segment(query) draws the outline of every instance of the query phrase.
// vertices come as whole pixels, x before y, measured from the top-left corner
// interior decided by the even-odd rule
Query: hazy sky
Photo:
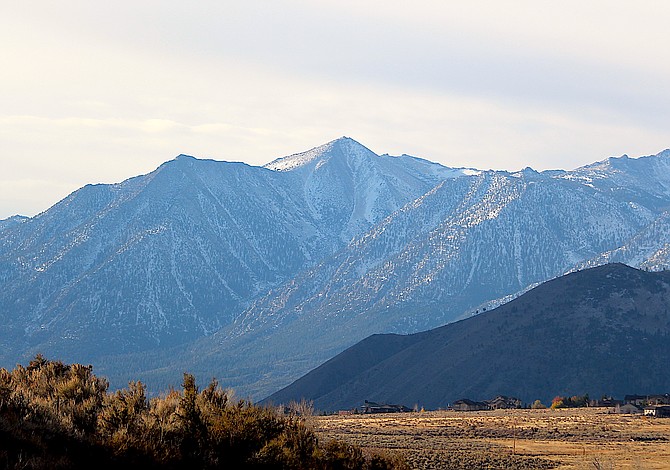
[[[230,1],[118,0],[111,2],[84,0],[0,1],[0,219],[16,213],[35,215],[85,183],[114,182],[151,170],[180,153],[206,158],[263,164],[276,157],[302,151],[346,134],[378,153],[412,154],[453,166],[508,169],[572,168],[613,155],[645,156],[670,147],[670,1],[474,1],[312,0]]]

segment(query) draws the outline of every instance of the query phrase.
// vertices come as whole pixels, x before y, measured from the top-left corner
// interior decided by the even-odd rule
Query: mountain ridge
[[[328,198],[305,193],[302,176],[291,172],[277,172],[236,162],[218,162],[181,155],[159,166],[155,171],[114,184],[85,185],[40,215],[2,232],[0,239],[0,278],[6,281],[0,302],[5,307],[7,323],[15,325],[30,344],[51,330],[69,330],[66,334],[79,342],[94,322],[110,324],[113,331],[123,330],[108,348],[133,349],[143,338],[154,346],[178,342],[213,332],[225,323],[254,296],[342,247],[352,235],[362,230],[392,210],[428,190],[433,183],[412,179],[413,189],[405,185],[396,190],[393,175],[379,173],[377,180],[392,190],[394,197],[384,197],[359,211],[352,201],[363,198],[350,184],[333,185]],[[346,206],[341,205],[348,197],[352,203]],[[122,299],[114,300],[120,292],[124,292]],[[412,169],[403,172],[410,178]]]
[[[468,316],[485,303],[526,289],[530,285],[562,274],[589,260],[605,260],[606,253],[621,249],[615,260],[630,261],[635,240],[655,241],[656,246],[637,252],[636,262],[654,270],[668,264],[663,215],[670,203],[664,154],[659,158],[631,159],[609,175],[600,168],[542,172],[527,169],[517,172],[456,169],[412,157],[380,156],[347,137],[314,148],[301,166],[284,159],[283,172],[238,162],[221,162],[182,155],[159,166],[155,171],[111,185],[86,185],[38,216],[15,223],[0,224],[0,319],[6,327],[0,333],[0,362],[8,364],[39,352],[76,362],[106,363],[104,371],[116,385],[124,386],[130,365],[159,389],[179,381],[182,370],[229,377],[229,384],[257,398],[273,391],[371,333],[411,333]]]

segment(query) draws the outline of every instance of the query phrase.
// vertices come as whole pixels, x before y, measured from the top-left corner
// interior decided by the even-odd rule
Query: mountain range
[[[670,361],[670,271],[648,272],[634,269],[622,264],[609,264],[569,274],[542,284],[499,308],[432,330],[411,335],[373,335],[358,343],[268,398],[268,402],[283,403],[305,399],[313,401],[316,409],[329,411],[360,407],[365,399],[382,403],[401,403],[434,409],[447,406],[461,397],[482,400],[501,395],[517,397],[528,403],[538,398],[548,404],[553,397],[589,394],[593,397],[660,393],[670,389],[670,378],[664,371]]]
[[[0,220],[0,365],[9,366],[38,352],[71,361],[92,363],[118,387],[132,377],[144,379],[152,390],[179,383],[183,370],[193,371],[205,380],[212,376],[256,399],[270,394],[360,340],[374,333],[413,333],[474,315],[499,298],[516,295],[532,286],[572,270],[614,261],[657,270],[669,265],[670,150],[642,158],[614,157],[571,171],[558,170],[537,172],[529,168],[516,172],[451,168],[410,156],[378,155],[350,138],[341,138],[306,152],[277,159],[262,167],[179,156],[150,173],[112,185],[87,185],[35,217]]]

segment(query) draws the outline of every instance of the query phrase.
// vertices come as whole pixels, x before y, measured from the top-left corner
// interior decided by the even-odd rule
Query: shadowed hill
[[[622,395],[628,393],[656,393],[670,390],[670,378],[665,371],[670,361],[670,272],[648,273],[620,264],[611,264],[570,274],[545,283],[511,302],[496,309],[462,321],[415,335],[374,335],[360,342],[267,399],[276,403],[304,398],[314,400],[316,409],[329,410],[358,406],[365,400],[421,405],[430,408],[442,407],[462,397],[485,399],[500,394],[517,396],[527,402],[536,399],[548,400],[555,395],[570,395],[578,393]]]

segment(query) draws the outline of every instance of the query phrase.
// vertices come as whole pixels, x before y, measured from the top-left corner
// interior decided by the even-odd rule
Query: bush
[[[536,400],[535,400],[531,406],[532,409],[546,409],[546,406],[538,399]]]
[[[68,365],[38,356],[26,367],[18,366],[11,372],[0,368],[0,466],[5,468],[64,469],[108,466],[112,468],[168,468],[172,469],[203,468],[370,469],[405,468],[402,461],[379,455],[364,456],[359,447],[340,441],[332,441],[322,446],[312,429],[304,421],[311,408],[306,402],[299,405],[299,411],[286,416],[243,400],[234,400],[231,391],[222,389],[215,380],[200,392],[193,376],[185,373],[181,391],[171,390],[161,396],[147,400],[145,386],[140,382],[130,382],[127,388],[113,393],[107,393],[107,381],[93,375],[91,366]]]
[[[556,409],[565,408],[566,406],[564,401],[564,397],[558,396],[557,396],[552,400],[551,409]]]
[[[563,408],[572,408],[585,407],[589,406],[589,396],[590,395],[586,394],[581,396],[576,395],[571,397],[567,397],[557,396],[553,399],[551,407],[552,409]]]

